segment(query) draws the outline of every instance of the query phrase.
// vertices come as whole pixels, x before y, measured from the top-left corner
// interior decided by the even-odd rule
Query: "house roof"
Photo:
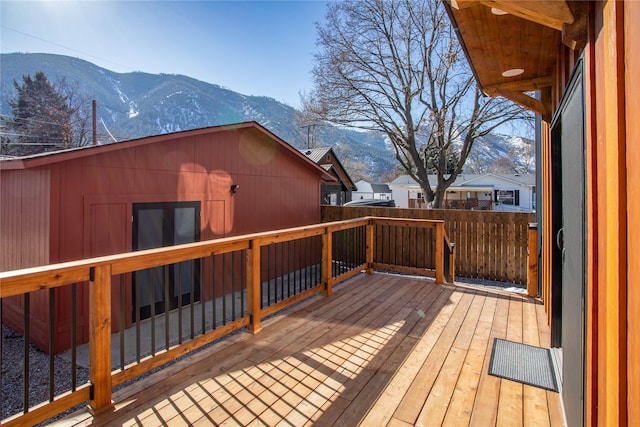
[[[459,175],[449,188],[476,188],[482,190],[494,186],[491,184],[481,182],[488,177],[493,177],[502,180],[511,182],[517,185],[535,187],[535,174],[496,174],[490,173],[488,174],[463,174]],[[418,186],[418,184],[410,175],[401,175],[391,182],[391,186]],[[430,185],[434,188],[437,184],[437,175],[428,175]]]
[[[331,147],[320,147],[322,148],[303,149],[299,151],[308,158],[328,171],[333,169],[335,175],[342,183],[346,190],[356,191],[357,188]],[[331,161],[327,163],[327,156],[331,153]]]
[[[461,185],[470,185],[474,182],[478,182],[482,181],[485,177],[494,177],[503,180],[512,182],[519,185],[526,186],[536,186],[536,178],[535,174],[500,174],[488,173],[490,174],[472,175],[466,175],[466,180],[462,181]],[[458,183],[458,179],[456,179],[456,183]]]
[[[306,156],[314,162],[317,163],[321,161],[332,149],[331,147],[322,147],[324,148],[319,148],[307,149],[299,150]]]
[[[391,193],[391,189],[390,189],[388,184],[384,183],[370,183],[364,180],[361,180],[356,183],[358,189],[357,191],[361,193]]]
[[[241,123],[207,127],[139,138],[105,145],[88,146],[59,151],[6,159],[0,159],[0,170],[25,169],[56,163],[139,146],[189,137],[223,132],[244,130],[257,132],[277,142],[285,154],[302,162],[325,181],[333,182],[337,181],[330,173],[302,154],[296,149],[286,142],[255,121]]]
[[[579,2],[559,0],[517,1],[499,0],[447,0],[444,4],[478,82],[484,93],[490,96],[503,96],[549,119],[551,112],[550,104],[533,98],[525,93],[545,88],[550,88],[556,60],[555,54],[557,46],[563,43],[573,48],[582,43],[582,33],[586,33],[586,20],[582,18],[585,12]],[[522,70],[521,74],[502,74],[510,70]]]
[[[374,193],[391,193],[391,189],[389,188],[388,184],[378,183],[371,183],[371,186]]]

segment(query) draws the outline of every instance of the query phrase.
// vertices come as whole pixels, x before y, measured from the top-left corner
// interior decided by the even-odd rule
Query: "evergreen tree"
[[[2,154],[21,156],[63,149],[71,147],[73,142],[73,134],[71,122],[73,110],[69,107],[67,97],[57,91],[43,72],[37,71],[33,78],[29,75],[23,76],[23,83],[21,84],[14,80],[14,86],[16,90],[16,97],[8,102],[12,109],[13,118],[3,118],[5,138],[3,139]]]

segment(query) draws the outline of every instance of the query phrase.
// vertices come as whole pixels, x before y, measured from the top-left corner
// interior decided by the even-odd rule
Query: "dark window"
[[[135,272],[133,276],[134,287],[133,292],[134,307],[133,312],[133,320],[148,318],[152,312],[159,313],[176,308],[181,300],[183,306],[189,303],[193,295],[193,301],[198,301],[200,297],[199,274],[199,260],[192,260],[164,266],[151,268]],[[200,202],[173,202],[171,203],[138,203],[133,205],[133,250],[136,251],[196,242],[200,240]],[[168,290],[169,300],[164,296]],[[135,313],[137,307],[140,313]]]
[[[506,205],[520,206],[520,199],[519,190],[495,190],[495,201],[501,204]]]

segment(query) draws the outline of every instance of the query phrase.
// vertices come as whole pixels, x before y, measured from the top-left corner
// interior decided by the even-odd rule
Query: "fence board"
[[[338,221],[368,216],[438,220],[445,220],[445,230],[451,242],[456,243],[456,276],[502,281],[520,284],[527,284],[528,263],[527,256],[528,234],[528,222],[535,222],[535,214],[491,211],[410,209],[393,208],[322,206],[322,222]],[[403,259],[413,259],[414,255],[423,259],[425,254],[430,254],[436,249],[432,247],[431,239],[424,239],[410,231],[400,232],[396,229],[389,232],[382,248],[376,248],[375,258],[384,262]],[[382,227],[389,227],[380,225],[376,229],[376,236],[382,234]],[[419,248],[414,249],[414,238]],[[428,234],[434,230],[423,230]]]

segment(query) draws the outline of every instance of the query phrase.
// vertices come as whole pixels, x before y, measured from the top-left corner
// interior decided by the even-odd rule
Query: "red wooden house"
[[[4,271],[170,245],[304,225],[320,222],[320,189],[323,182],[334,182],[335,178],[288,144],[255,122],[213,127],[148,137],[119,143],[0,161],[0,271]],[[32,340],[46,350],[50,297],[48,293],[34,295],[30,302]],[[4,302],[1,320],[15,329],[22,330],[22,299],[14,298]],[[67,324],[70,300],[69,295],[56,293],[52,306],[58,325]],[[54,347],[56,352],[69,347],[69,331],[59,326]],[[79,337],[84,342],[88,337],[85,304],[79,304]],[[79,299],[87,298],[85,287],[79,287]],[[131,305],[131,291],[124,302]],[[127,324],[132,322],[128,313]]]

